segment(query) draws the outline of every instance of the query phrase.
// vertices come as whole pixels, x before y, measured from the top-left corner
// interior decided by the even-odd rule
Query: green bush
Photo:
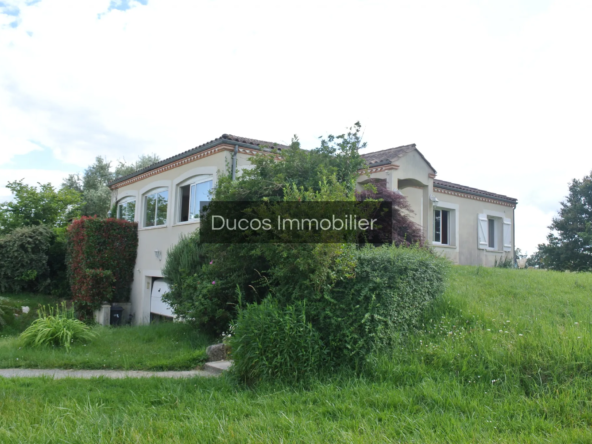
[[[85,278],[79,294],[75,301],[75,305],[78,312],[86,318],[91,318],[93,311],[98,309],[102,303],[111,301],[114,290],[115,277],[110,270],[92,269],[88,269],[84,271]]]
[[[8,301],[4,298],[0,297],[0,330],[7,325],[8,321],[13,319],[16,308],[12,306],[7,303]]]
[[[250,261],[237,260],[240,256],[235,253],[245,245],[230,245],[223,258],[219,256],[217,260],[212,260],[216,246],[200,243],[198,231],[189,236],[182,237],[178,243],[169,249],[163,272],[164,277],[170,285],[170,290],[162,297],[172,308],[175,314],[193,322],[205,333],[218,335],[227,330],[236,313],[237,300],[236,295],[237,285],[243,292],[243,302],[248,303],[258,300],[252,289],[261,278],[258,272],[261,261],[256,258]]]
[[[70,285],[68,279],[66,261],[67,241],[66,237],[67,231],[67,227],[57,227],[52,230],[53,234],[48,251],[48,262],[50,282],[49,290],[52,295],[64,298],[71,298]]]
[[[38,317],[20,336],[19,341],[23,346],[30,347],[51,345],[56,346],[62,346],[69,350],[72,343],[81,340],[90,340],[94,338],[95,334],[89,327],[79,320],[75,318],[74,310],[66,308],[65,302],[61,302],[63,303],[56,308],[42,306],[38,313]]]
[[[16,293],[25,291],[40,292],[47,288],[49,281],[48,252],[53,232],[47,227],[41,225],[39,226],[25,227],[16,229],[0,239],[0,292],[12,292]]]
[[[309,318],[319,333],[328,352],[333,365],[342,364],[359,368],[364,365],[366,358],[379,349],[395,345],[398,337],[416,327],[422,315],[434,300],[443,293],[448,260],[433,255],[428,249],[416,247],[404,247],[388,246],[376,247],[366,246],[356,251],[354,276],[341,278],[330,292],[313,298],[308,298],[307,306]],[[303,297],[296,294],[295,299]]]
[[[97,308],[106,298],[108,302],[125,302],[129,300],[134,273],[138,242],[137,224],[119,219],[101,219],[94,217],[83,217],[76,220],[68,227],[67,238],[67,261],[68,273],[73,299],[84,305]],[[87,270],[110,270],[114,277],[113,290],[107,299],[104,293],[91,293],[96,299],[89,300],[91,281]]]
[[[306,314],[306,306],[305,302],[282,308],[271,298],[267,298],[260,304],[250,304],[244,309],[239,311],[238,319],[233,326],[233,333],[229,340],[233,360],[232,373],[242,381],[252,384],[263,379],[297,383],[302,382],[317,374],[320,368],[323,368],[325,359],[323,345],[319,334],[308,321]]]

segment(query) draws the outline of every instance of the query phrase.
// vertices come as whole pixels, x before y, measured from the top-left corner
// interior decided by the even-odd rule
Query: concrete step
[[[230,368],[233,362],[234,361],[225,360],[221,360],[223,361],[217,361],[207,362],[204,366],[204,370],[207,372],[214,374],[220,374]]]

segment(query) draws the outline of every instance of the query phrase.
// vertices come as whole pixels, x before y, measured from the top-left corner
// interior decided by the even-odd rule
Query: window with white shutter
[[[503,218],[503,250],[507,252],[512,250],[512,230],[511,219],[507,218]]]
[[[489,241],[489,228],[488,223],[489,225],[487,214],[478,214],[478,249],[488,249]]]

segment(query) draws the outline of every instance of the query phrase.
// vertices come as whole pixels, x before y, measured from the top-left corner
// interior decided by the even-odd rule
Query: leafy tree
[[[81,196],[79,192],[71,189],[64,189],[56,190],[50,183],[44,184],[39,183],[37,187],[25,184],[21,180],[7,183],[7,188],[11,190],[14,196],[13,200],[0,204],[0,232],[5,234],[17,228],[28,226],[45,225],[52,227],[63,227],[67,225],[70,219],[79,215]]]
[[[135,163],[128,164],[120,160],[115,168],[112,167],[112,162],[101,156],[97,156],[94,163],[84,170],[82,177],[78,174],[71,174],[63,180],[62,189],[69,189],[81,192],[83,196],[83,203],[81,207],[81,214],[87,216],[95,216],[106,217],[109,213],[111,197],[111,192],[107,184],[119,177],[129,174],[159,161],[159,157],[155,155],[141,155]]]
[[[561,207],[558,215],[549,227],[551,231],[547,237],[547,243],[538,245],[538,251],[535,255],[545,268],[560,270],[581,271],[587,271],[592,270],[592,173],[581,180],[574,179],[569,187],[569,194],[564,202],[561,202]]]
[[[119,161],[115,169],[114,174],[114,178],[122,177],[149,166],[160,161],[160,157],[155,154],[149,155],[140,155],[137,161],[131,164],[127,164],[123,161]]]

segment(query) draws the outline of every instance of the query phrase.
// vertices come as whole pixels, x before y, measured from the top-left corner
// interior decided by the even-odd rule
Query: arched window
[[[117,208],[116,217],[122,219],[132,222],[134,221],[135,217],[136,197],[127,197],[120,200],[117,204]]]
[[[144,196],[144,217],[143,226],[148,227],[163,226],[167,224],[168,198],[168,188],[157,188],[147,192]]]
[[[209,193],[213,184],[213,177],[210,175],[197,175],[182,182],[178,185],[177,192],[178,199],[177,218],[177,222],[184,222],[193,221],[199,219],[200,201],[209,201]]]

